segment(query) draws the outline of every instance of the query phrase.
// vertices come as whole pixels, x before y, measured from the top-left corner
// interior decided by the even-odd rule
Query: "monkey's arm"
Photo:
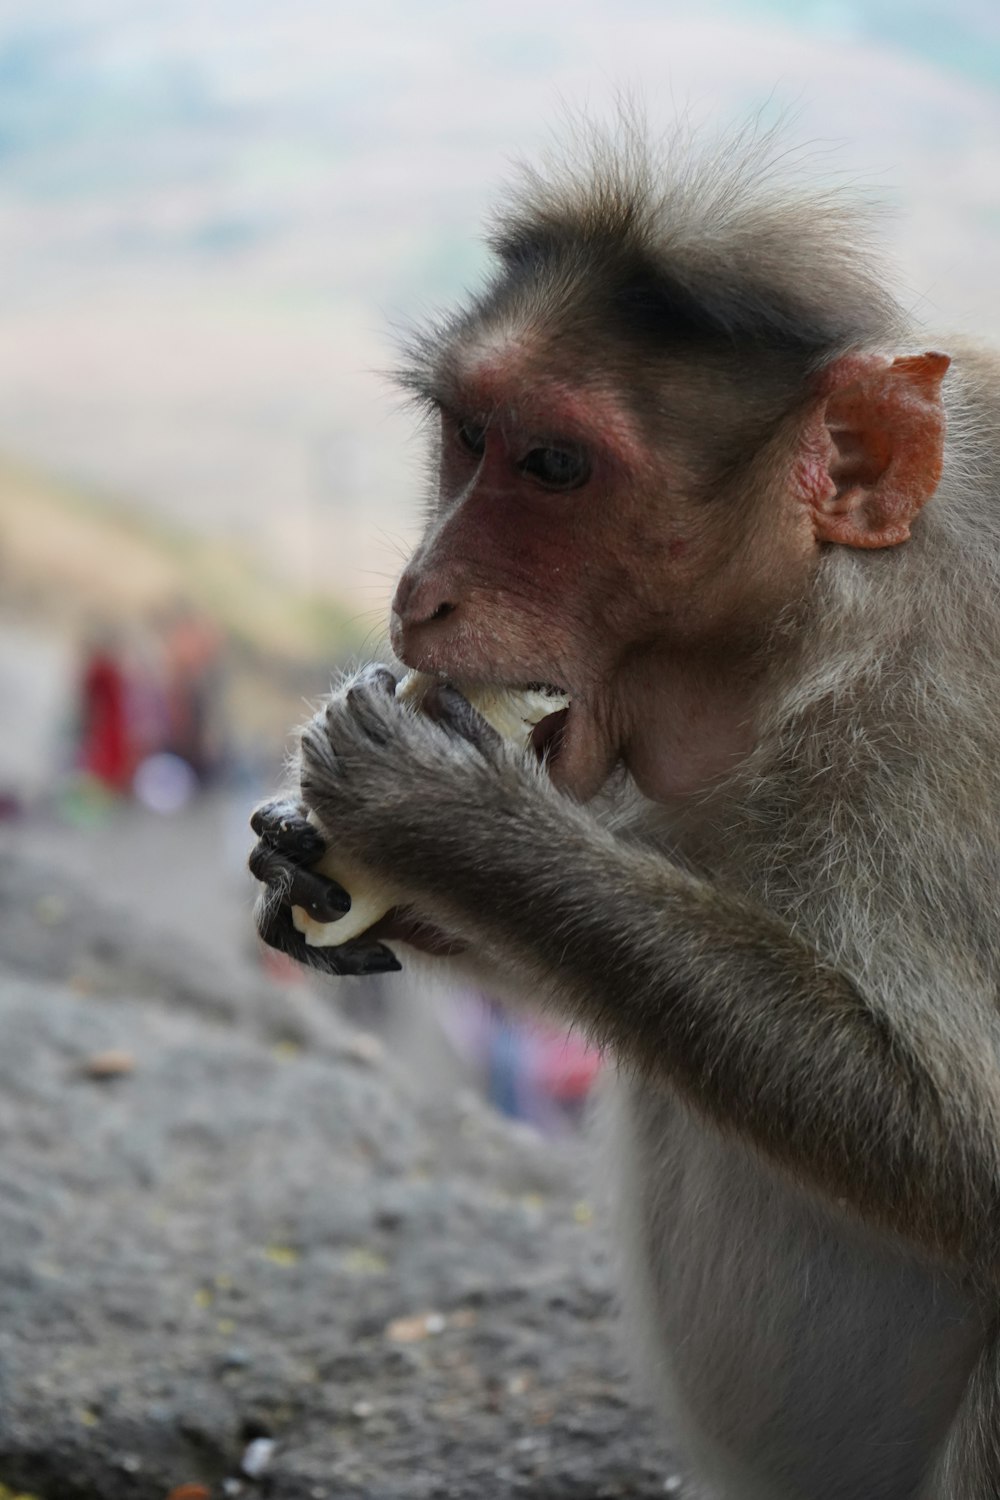
[[[493,741],[470,743],[467,719],[454,727],[400,711],[374,676],[362,676],[305,729],[301,753],[302,794],[328,835],[409,892],[420,911],[511,969],[529,991],[540,992],[628,1063],[674,1084],[723,1127],[737,1129],[792,1172],[873,1222],[995,1278],[1000,1271],[1000,1070],[991,1033],[961,1041],[962,1028],[935,1022],[930,1007],[891,1011],[852,978],[829,965],[773,915],[603,831],[586,810],[554,791],[543,774]]]

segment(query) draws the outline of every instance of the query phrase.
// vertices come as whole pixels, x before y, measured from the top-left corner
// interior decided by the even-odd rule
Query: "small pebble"
[[[395,1319],[385,1328],[386,1336],[393,1342],[407,1344],[421,1341],[427,1337],[439,1334],[447,1327],[447,1320],[442,1314],[434,1312]]]
[[[82,1071],[86,1077],[99,1081],[132,1074],[136,1066],[134,1054],[124,1049],[113,1048],[93,1054],[84,1061]]]
[[[263,1252],[266,1258],[274,1264],[283,1267],[291,1267],[297,1265],[301,1258],[300,1252],[295,1247],[279,1244],[267,1245]]]
[[[426,1317],[422,1316],[410,1316],[396,1319],[389,1323],[385,1331],[389,1340],[398,1343],[412,1343],[420,1341],[427,1337]]]
[[[244,1452],[240,1466],[243,1474],[252,1479],[259,1478],[265,1471],[269,1465],[274,1454],[276,1445],[274,1440],[266,1437],[259,1437],[250,1442]]]
[[[378,1037],[366,1032],[360,1032],[346,1043],[345,1050],[346,1054],[353,1060],[374,1067],[383,1061],[385,1050],[381,1041]]]

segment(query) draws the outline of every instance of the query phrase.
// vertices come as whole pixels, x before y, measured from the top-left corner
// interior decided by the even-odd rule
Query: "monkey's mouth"
[[[552,761],[559,754],[572,695],[565,687],[541,680],[519,682],[465,681],[453,678],[454,685],[466,698],[470,705],[504,739],[527,750],[532,749],[540,761]]]
[[[557,760],[564,743],[570,708],[569,704],[550,713],[535,724],[530,737],[530,744],[538,759],[550,765]]]
[[[532,751],[556,786],[584,802],[596,794],[609,775],[618,756],[589,703],[568,684],[538,676],[534,678],[455,670],[452,663],[424,663],[411,669],[411,676],[433,677],[454,687],[504,740]]]
[[[512,714],[523,713],[523,724],[530,729],[524,746],[532,749],[539,760],[551,764],[558,756],[563,742],[572,696],[567,688],[548,682],[536,680],[500,688],[501,693],[509,694]],[[552,708],[550,712],[539,715],[540,700],[552,699]]]
[[[528,743],[546,770],[554,785],[580,802],[585,802],[597,794],[607,780],[619,758],[619,750],[603,723],[594,698],[588,693],[580,695],[569,689],[535,683],[530,687],[553,698],[553,710],[537,720],[532,728]]]

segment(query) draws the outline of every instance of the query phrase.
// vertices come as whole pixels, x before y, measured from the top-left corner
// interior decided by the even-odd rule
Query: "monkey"
[[[614,1062],[602,1128],[625,1325],[653,1400],[691,1473],[718,1500],[983,1500],[1000,1495],[1000,753],[1000,365],[962,340],[941,353],[903,306],[874,246],[864,203],[783,177],[772,144],[740,138],[713,152],[675,141],[654,149],[628,129],[523,176],[491,225],[492,275],[461,307],[411,338],[400,381],[428,413],[433,481],[422,536],[397,585],[390,618],[394,663],[364,667],[327,700],[300,733],[297,790],[254,813],[258,927],[265,940],[332,974],[392,970],[419,945],[583,1029]],[[406,898],[356,942],[311,951],[288,919],[294,901],[330,921],[350,898],[311,868],[325,848],[344,849]],[[538,725],[530,752],[509,747],[468,707],[461,685],[552,685],[570,704]],[[393,697],[402,662],[441,683],[424,713]]]

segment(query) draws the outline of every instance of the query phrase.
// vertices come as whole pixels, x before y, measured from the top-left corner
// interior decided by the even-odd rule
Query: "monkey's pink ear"
[[[827,368],[820,377],[820,389],[826,394],[817,411],[822,427],[807,445],[818,459],[817,447],[825,457],[825,473],[819,476],[814,468],[807,489],[817,540],[870,549],[896,545],[908,539],[912,521],[937,488],[943,465],[945,420],[940,384],[952,360],[944,353],[929,352],[888,361],[877,356],[848,355]]]

